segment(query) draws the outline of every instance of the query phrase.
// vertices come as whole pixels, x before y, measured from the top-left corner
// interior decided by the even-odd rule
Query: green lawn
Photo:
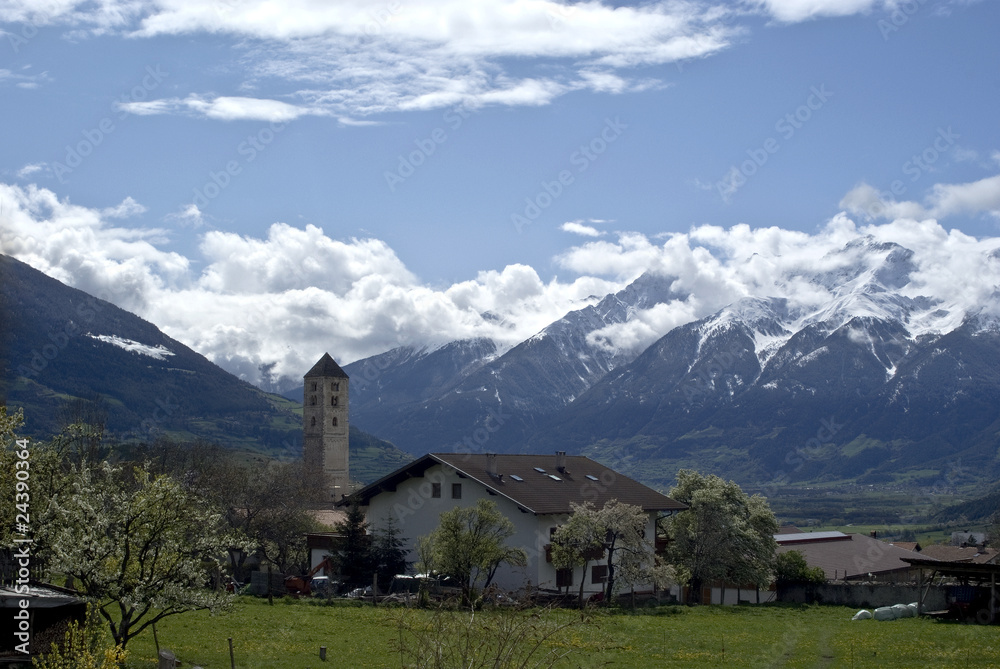
[[[1000,666],[1000,628],[948,623],[924,619],[905,619],[888,622],[850,620],[855,610],[839,607],[802,606],[666,607],[643,609],[636,613],[599,611],[581,623],[578,611],[545,611],[531,620],[533,625],[567,625],[542,645],[540,653],[569,653],[556,667],[571,667],[990,667]],[[425,642],[442,638],[431,611],[349,606],[319,606],[303,603],[266,602],[244,598],[228,613],[213,617],[202,611],[166,618],[157,628],[161,645],[174,651],[187,668],[197,664],[208,669],[229,668],[228,636],[233,638],[237,668],[401,667],[398,645],[401,621],[410,630],[419,629]],[[147,634],[130,642],[129,667],[155,667],[152,634]],[[511,618],[509,613],[478,613],[477,627],[498,633]],[[327,663],[319,661],[319,646],[327,646]]]

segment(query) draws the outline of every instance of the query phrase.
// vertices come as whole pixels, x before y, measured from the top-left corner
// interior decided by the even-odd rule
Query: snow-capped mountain
[[[628,322],[639,312],[665,302],[687,297],[671,289],[676,277],[644,274],[620,291],[579,310],[573,311],[522,343],[504,352],[488,340],[459,341],[433,349],[401,348],[344,366],[352,381],[351,410],[352,422],[366,429],[376,428],[382,437],[415,454],[446,448],[466,448],[515,449],[537,425],[539,419],[566,406],[612,369],[633,359],[638,351],[607,347],[589,336],[611,325]]]
[[[995,401],[1000,394],[1000,332],[996,298],[973,309],[958,296],[929,296],[915,292],[913,253],[901,247],[862,239],[847,246],[841,253],[855,255],[856,262],[798,277],[832,295],[832,299],[811,305],[784,298],[746,297],[704,319],[673,329],[629,364],[611,372],[541,429],[530,442],[537,445],[559,438],[566,449],[648,465],[650,459],[667,468],[694,463],[755,483],[801,479],[867,476],[873,482],[894,481],[901,471],[918,469],[933,477],[960,460],[984,473],[1000,469],[997,452],[1000,417]]]

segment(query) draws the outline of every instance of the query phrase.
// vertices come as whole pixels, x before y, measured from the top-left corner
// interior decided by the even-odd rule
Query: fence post
[[[158,669],[176,669],[177,663],[175,655],[169,649],[164,649],[158,652]]]

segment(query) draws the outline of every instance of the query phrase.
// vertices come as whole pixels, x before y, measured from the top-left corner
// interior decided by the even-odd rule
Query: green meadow
[[[661,606],[631,610],[596,610],[582,617],[577,610],[485,611],[475,613],[382,607],[341,602],[325,605],[312,601],[276,600],[272,607],[262,600],[241,598],[229,612],[213,616],[203,611],[169,617],[157,625],[159,644],[173,651],[184,667],[230,668],[228,639],[232,637],[236,667],[243,669],[340,668],[430,666],[415,653],[415,646],[456,645],[474,649],[480,662],[491,653],[497,637],[516,638],[522,652],[542,639],[528,663],[496,666],[611,667],[991,667],[1000,666],[1000,627],[987,627],[916,618],[884,622],[850,620],[856,610],[841,607],[772,605],[728,607]],[[155,667],[154,636],[148,632],[129,643],[129,668]],[[327,661],[318,659],[321,645],[327,648]]]

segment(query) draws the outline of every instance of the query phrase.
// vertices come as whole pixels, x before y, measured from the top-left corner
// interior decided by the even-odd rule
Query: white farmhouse
[[[657,518],[683,510],[686,506],[638,482],[586,457],[558,452],[554,455],[452,454],[437,453],[426,455],[354,493],[338,504],[346,505],[355,500],[367,509],[367,520],[373,529],[383,526],[387,517],[395,517],[410,554],[408,559],[417,562],[414,547],[418,538],[429,534],[439,525],[441,513],[454,508],[474,506],[479,499],[488,498],[514,523],[515,533],[508,541],[509,545],[523,548],[529,557],[526,567],[502,566],[493,581],[500,587],[512,591],[528,585],[548,589],[572,586],[576,590],[584,578],[584,592],[593,593],[602,591],[606,576],[605,561],[592,561],[587,570],[557,570],[552,566],[548,552],[551,534],[571,514],[571,503],[591,502],[599,508],[612,499],[641,507],[647,513],[646,538],[655,543]]]

